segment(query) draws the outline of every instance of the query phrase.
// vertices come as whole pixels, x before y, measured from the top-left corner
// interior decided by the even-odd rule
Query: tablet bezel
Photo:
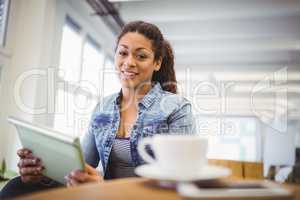
[[[7,120],[15,126],[16,128],[23,147],[24,147],[28,146],[21,140],[24,135],[23,130],[26,129],[33,132],[30,133],[40,135],[40,136],[48,138],[47,140],[54,140],[57,142],[64,143],[73,147],[75,151],[76,155],[74,154],[73,153],[74,157],[79,157],[80,167],[79,171],[80,170],[84,170],[85,164],[83,153],[81,149],[80,140],[78,137],[73,137],[65,134],[40,125],[33,124],[29,122],[19,119],[15,117],[9,116]],[[48,165],[48,170],[46,165],[47,172],[42,172],[46,176],[51,173],[47,173],[51,170],[55,177],[56,176],[60,174],[61,172],[57,173],[53,173],[54,169],[51,169]],[[64,177],[59,177],[61,178],[55,178],[53,179],[57,181],[64,184]],[[34,149],[35,152],[39,151],[36,149]],[[65,174],[66,168],[63,170]],[[20,127],[22,130],[21,132],[19,129]],[[49,176],[48,176],[50,178],[54,178]],[[27,147],[28,148],[30,149],[30,147]],[[77,164],[78,166],[78,161]]]

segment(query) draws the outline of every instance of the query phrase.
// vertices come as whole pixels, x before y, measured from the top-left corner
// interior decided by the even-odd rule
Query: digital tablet
[[[23,147],[30,149],[35,156],[41,159],[44,166],[45,166],[45,170],[43,170],[42,174],[60,183],[65,184],[64,176],[68,174],[73,170],[84,170],[84,166],[85,164],[83,154],[81,149],[80,140],[78,137],[71,137],[67,135],[50,129],[39,125],[35,125],[31,123],[18,119],[14,117],[8,117],[8,121],[13,124],[14,124],[16,128]]]

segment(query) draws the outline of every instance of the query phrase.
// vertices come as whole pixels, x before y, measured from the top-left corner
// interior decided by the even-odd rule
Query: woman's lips
[[[128,71],[122,71],[122,74],[125,79],[134,79],[138,74],[139,73]]]

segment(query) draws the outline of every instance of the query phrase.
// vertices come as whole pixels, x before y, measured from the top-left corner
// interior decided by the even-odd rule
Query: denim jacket
[[[160,84],[156,83],[148,93],[143,98],[138,104],[138,116],[136,121],[131,130],[130,137],[130,147],[133,165],[137,166],[145,163],[138,154],[137,149],[138,141],[144,137],[150,137],[156,134],[195,134],[195,122],[191,110],[191,105],[188,100],[175,94],[162,90]],[[86,162],[95,168],[101,160],[104,176],[105,178],[109,158],[113,143],[119,127],[120,119],[120,106],[121,92],[120,92],[104,98],[102,102],[97,105],[92,115],[88,131],[85,135],[83,141],[83,150]]]

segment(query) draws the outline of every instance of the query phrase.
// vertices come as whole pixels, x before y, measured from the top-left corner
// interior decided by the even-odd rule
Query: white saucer
[[[231,170],[227,168],[218,166],[210,165],[203,166],[202,168],[197,171],[193,172],[173,173],[170,171],[165,171],[160,168],[157,164],[146,164],[144,165],[139,166],[135,169],[135,173],[140,176],[143,177],[160,180],[167,181],[185,182],[196,181],[211,180],[220,178],[228,176],[231,174]]]

